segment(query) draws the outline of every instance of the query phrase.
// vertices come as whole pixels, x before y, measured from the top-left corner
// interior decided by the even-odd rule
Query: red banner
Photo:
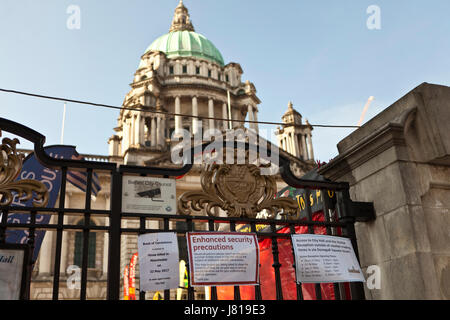
[[[138,257],[138,253],[135,253],[131,258],[129,268],[129,292],[130,300],[136,300],[135,278],[136,272],[136,265]]]
[[[277,239],[279,255],[281,286],[284,300],[297,300],[297,291],[295,270],[293,266],[294,262],[292,247],[290,238]],[[276,300],[275,272],[273,267],[272,240],[268,238],[259,241],[260,253],[260,287],[263,300]],[[234,300],[234,288],[229,286],[225,287],[217,287],[217,296],[219,300]],[[333,283],[320,283],[322,298],[324,300],[335,300]],[[302,284],[302,289],[303,299],[308,300],[316,300],[315,288],[315,284],[307,283],[309,284]],[[255,286],[240,286],[240,290],[241,300],[255,300]],[[308,233],[308,226],[296,226],[295,233],[300,234],[304,234]],[[322,212],[313,213],[313,221],[325,221]],[[326,235],[326,227],[314,226],[314,233]],[[278,233],[290,233],[289,226],[278,231]],[[346,284],[346,293],[348,299],[348,285]]]
[[[124,285],[124,300],[129,300],[129,265],[125,266],[124,273],[123,281]]]

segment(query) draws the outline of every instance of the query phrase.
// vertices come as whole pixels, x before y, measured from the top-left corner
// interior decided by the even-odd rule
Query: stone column
[[[156,119],[156,144],[158,145],[162,145],[161,136],[162,136],[161,127],[161,117],[158,115]]]
[[[295,156],[296,155],[296,151],[295,144],[293,137],[293,133],[291,132],[289,133],[289,137],[288,139],[290,144],[291,150],[291,154]]]
[[[122,152],[124,152],[127,148],[128,150],[129,142],[129,127],[128,122],[126,118],[124,118],[122,122],[122,132],[123,136],[122,141]]]
[[[208,117],[213,118],[214,116],[214,102],[212,98],[209,98],[208,103]],[[209,129],[214,129],[215,125],[213,124],[215,123],[214,119],[209,119]]]
[[[151,147],[155,147],[156,145],[156,124],[155,117],[152,117],[151,120]]]
[[[68,233],[63,231],[62,238],[61,257],[60,270],[62,270],[61,274],[65,274],[68,266],[67,260],[68,252]],[[70,208],[70,203],[71,193],[66,193],[65,198],[65,202],[64,207],[66,208]],[[66,215],[64,215],[63,223],[68,225],[68,221],[69,217]]]
[[[139,112],[136,117],[135,132],[134,137],[135,135],[134,143],[138,145],[142,143],[141,134],[141,125],[142,119],[141,121],[141,116],[140,112]]]
[[[51,268],[52,258],[52,251],[54,232],[48,230],[45,234],[40,250],[39,255],[39,274],[45,275],[49,276],[52,272]],[[54,224],[55,222],[55,217],[57,216],[52,216],[49,223]]]
[[[222,108],[222,118],[224,119],[228,119],[227,103],[223,103]],[[223,130],[227,130],[228,128],[228,122],[229,121],[225,120],[223,122]]]
[[[257,107],[255,107],[253,115],[254,121],[258,121],[258,112],[256,108]],[[255,125],[255,130],[258,134],[259,131],[259,128],[258,123],[253,124]]]
[[[130,136],[130,145],[134,145],[136,143],[135,134],[135,117],[134,113],[131,117]]]
[[[192,134],[194,135],[198,133],[198,127],[199,119],[195,117],[198,116],[198,105],[197,96],[193,96],[192,99],[192,115],[194,116],[192,119]]]
[[[253,106],[249,104],[248,107],[248,120],[250,121],[254,121],[253,108]],[[253,123],[249,123],[249,128],[255,131],[256,131],[255,128],[255,124]]]
[[[302,144],[303,152],[303,156],[305,160],[308,160],[309,159],[307,150],[306,145],[306,135],[302,134],[301,133]]]
[[[308,147],[309,159],[314,160],[314,155],[312,141],[312,137],[310,131],[307,135]]]
[[[240,118],[238,114],[239,113],[240,113],[238,109],[234,109],[234,111],[232,108],[232,119],[239,120],[241,120],[238,118]],[[233,127],[233,128],[238,127],[241,123],[242,122],[232,121]]]
[[[298,145],[298,141],[297,134],[293,133],[293,137],[292,137],[295,149],[295,155],[296,157],[300,157],[301,153],[299,143]]]
[[[175,133],[177,134],[181,134],[182,128],[182,117],[178,115],[176,115],[175,118]],[[180,96],[176,96],[175,99],[175,113],[177,114],[181,114]]]
[[[162,118],[161,116],[161,144],[164,148],[165,147],[166,141],[166,122],[167,120],[164,115]]]

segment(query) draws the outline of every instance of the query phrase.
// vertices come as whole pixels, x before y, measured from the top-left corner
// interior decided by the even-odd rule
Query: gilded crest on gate
[[[38,207],[44,207],[47,205],[49,196],[48,191],[44,184],[36,180],[26,179],[15,181],[22,168],[24,156],[23,154],[17,153],[16,146],[20,141],[16,138],[12,140],[8,138],[4,138],[0,147],[0,205],[9,205],[13,202],[15,194],[22,201],[33,200],[33,206]]]
[[[179,197],[178,206],[178,210],[181,214],[190,215],[192,211],[197,212],[204,210],[208,216],[218,216],[218,211],[214,208],[219,208],[226,212],[229,217],[239,217],[256,218],[257,214],[266,209],[268,213],[268,218],[273,218],[280,212],[289,216],[296,215],[297,211],[297,205],[293,199],[287,198],[283,198],[273,199],[277,191],[276,183],[273,177],[268,175],[262,175],[260,167],[254,164],[213,164],[209,168],[202,171],[201,178],[202,192],[193,191],[187,192]]]

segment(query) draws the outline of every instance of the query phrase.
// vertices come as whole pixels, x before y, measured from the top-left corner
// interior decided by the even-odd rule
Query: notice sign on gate
[[[295,254],[296,274],[298,283],[321,283],[344,282],[364,282],[365,280],[354,251],[350,239],[341,237],[310,234],[292,234],[292,241]]]
[[[140,213],[163,214],[176,214],[176,184],[175,179],[149,177],[123,176],[122,201],[122,211],[129,213]]]
[[[140,270],[140,291],[156,291],[177,288],[179,284],[179,255],[177,237],[176,233],[165,232],[161,233],[151,233],[138,236],[138,250]]]
[[[259,244],[255,233],[248,233],[206,232],[188,232],[187,236],[190,270],[190,278],[192,286],[209,286],[240,285],[254,285],[258,284],[259,278]]]

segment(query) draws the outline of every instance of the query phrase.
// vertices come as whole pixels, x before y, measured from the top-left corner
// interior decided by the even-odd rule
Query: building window
[[[229,82],[229,76],[227,75],[224,77],[226,78],[226,82]]]
[[[212,71],[211,73],[211,69],[208,69],[208,77],[211,77]]]
[[[75,232],[75,245],[74,260],[74,264],[82,268],[83,246],[83,232]],[[89,232],[88,249],[88,268],[95,268],[96,244],[96,233],[91,231]],[[78,225],[84,225],[84,219],[77,224]],[[91,226],[95,226],[95,223],[93,221],[89,221]]]
[[[169,66],[169,73],[170,75],[174,74],[174,67],[173,66]]]
[[[185,65],[183,65],[182,70],[183,74],[186,74],[187,72],[187,66]]]
[[[199,75],[200,73],[200,67],[196,67],[196,74]]]
[[[221,81],[221,75],[222,74],[218,73],[218,80]]]

